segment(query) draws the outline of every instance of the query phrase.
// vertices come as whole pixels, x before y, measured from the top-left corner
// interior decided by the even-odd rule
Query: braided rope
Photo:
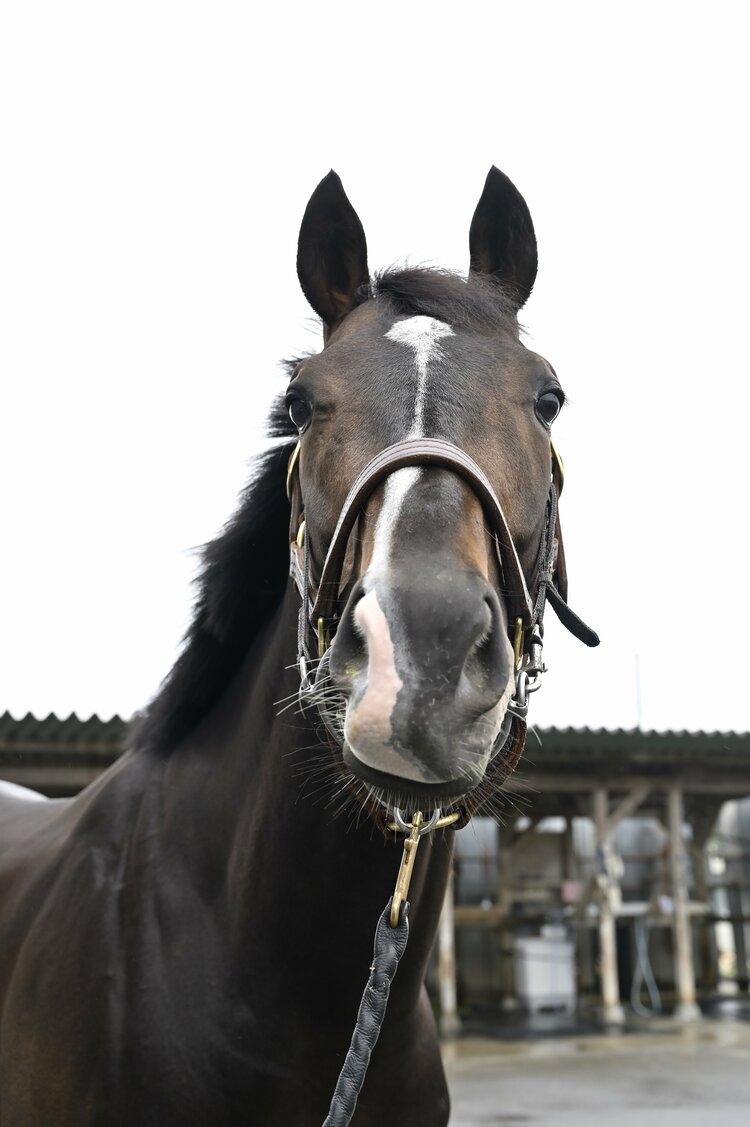
[[[408,940],[408,904],[404,902],[397,927],[391,927],[389,921],[392,897],[377,924],[374,942],[374,956],[369,978],[362,997],[350,1046],[338,1079],[324,1127],[347,1127],[354,1113],[358,1097],[364,1082],[372,1051],[378,1039],[385,1014],[391,985]]]

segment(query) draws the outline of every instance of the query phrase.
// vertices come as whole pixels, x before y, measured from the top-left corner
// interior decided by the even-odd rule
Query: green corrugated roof
[[[549,744],[557,750],[564,750],[595,746],[613,751],[641,748],[645,750],[656,749],[674,750],[678,749],[697,750],[722,749],[750,753],[750,732],[694,731],[660,731],[633,729],[548,728],[538,730],[544,744]]]
[[[0,747],[11,751],[25,744],[57,746],[68,748],[72,745],[84,746],[109,744],[114,751],[120,749],[127,733],[128,722],[117,716],[105,721],[94,715],[84,721],[74,713],[65,718],[59,718],[53,713],[40,719],[29,713],[17,720],[7,711],[0,716]]]
[[[707,754],[725,757],[750,757],[750,733],[723,732],[643,731],[636,729],[543,728],[530,731],[527,742],[526,759],[532,763],[548,764],[551,759],[568,761],[569,757],[587,759],[592,755],[614,757],[625,754],[631,763],[675,756],[699,757]],[[41,719],[29,713],[17,720],[7,711],[0,716],[0,747],[9,750],[28,744],[67,747],[71,746],[110,745],[113,751],[120,749],[127,734],[129,722],[116,715],[105,721],[95,715],[83,720],[74,713],[63,719],[52,713]]]
[[[679,778],[695,797],[711,791],[725,795],[750,795],[750,733],[718,732],[691,732],[555,728],[530,730],[524,754],[509,786],[515,790],[538,789],[537,804],[546,796],[589,790],[598,780],[616,789],[620,779],[626,790],[633,778],[661,780]],[[117,715],[106,721],[95,715],[83,720],[74,713],[64,719],[51,714],[41,719],[29,714],[17,720],[8,711],[0,716],[0,776],[57,795],[74,793],[116,760],[126,745],[129,723]]]

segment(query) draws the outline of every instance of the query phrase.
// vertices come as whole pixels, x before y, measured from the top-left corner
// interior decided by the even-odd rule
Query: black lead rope
[[[393,897],[391,897],[377,924],[374,943],[374,956],[369,978],[361,1001],[349,1049],[338,1079],[324,1127],[347,1127],[354,1113],[358,1097],[364,1082],[372,1051],[378,1039],[385,1014],[391,986],[400,960],[405,950],[409,934],[408,903],[403,903],[396,926],[391,926],[390,919]]]
[[[421,838],[435,828],[453,824],[459,815],[451,814],[441,818],[441,811],[436,809],[426,824],[421,810],[414,813],[411,823],[406,823],[399,810],[394,810],[395,823],[388,827],[405,834],[403,853],[394,892],[377,924],[374,943],[374,956],[369,978],[360,1005],[352,1038],[323,1127],[347,1127],[353,1115],[368,1067],[372,1051],[379,1037],[393,979],[407,943],[409,931],[407,897],[417,851]]]

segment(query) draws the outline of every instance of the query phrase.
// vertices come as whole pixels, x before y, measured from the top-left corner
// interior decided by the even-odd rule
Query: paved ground
[[[472,1038],[446,1043],[443,1050],[452,1096],[452,1127],[590,1127],[750,1127],[750,1024],[705,1020],[681,1029],[664,1021],[655,1032],[515,1041]]]

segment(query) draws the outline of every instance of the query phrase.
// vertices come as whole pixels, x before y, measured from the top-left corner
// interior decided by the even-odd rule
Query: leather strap
[[[549,494],[547,514],[537,565],[536,598],[533,615],[534,624],[542,624],[545,606],[549,602],[563,626],[579,640],[589,647],[600,645],[599,637],[568,605],[558,583],[560,569],[564,570],[564,561],[560,560],[562,549],[558,504],[560,479],[554,468],[556,463],[553,457],[553,476]],[[563,585],[567,589],[567,579]]]
[[[483,505],[495,538],[496,549],[503,576],[503,596],[509,604],[511,618],[521,617],[528,628],[532,621],[533,605],[502,506],[490,482],[480,467],[467,453],[448,441],[431,438],[417,438],[396,443],[379,452],[364,468],[352,486],[344,503],[323,567],[310,618],[311,628],[316,631],[319,617],[330,623],[338,597],[339,584],[349,536],[364,505],[380,483],[397,470],[409,466],[438,466],[454,472],[470,485]]]
[[[562,485],[561,463],[554,449],[547,519],[537,563],[535,598],[532,602],[504,511],[491,483],[477,463],[465,451],[442,439],[418,438],[396,443],[380,452],[365,466],[348,493],[329,547],[314,600],[305,581],[304,550],[292,539],[290,546],[290,571],[302,599],[302,614],[316,636],[320,618],[329,629],[340,594],[339,587],[348,540],[364,505],[380,483],[398,469],[415,465],[439,466],[455,473],[469,484],[482,503],[494,534],[496,551],[503,579],[503,596],[508,606],[509,623],[520,617],[525,631],[542,620],[545,601],[549,602],[563,626],[587,646],[597,646],[600,638],[568,606],[565,596],[566,581],[557,502]],[[298,483],[292,494],[292,538],[301,518],[301,501]]]
[[[589,647],[596,647],[601,643],[598,634],[587,625],[567,604],[551,581],[545,583],[547,601],[554,611],[562,625],[580,641]]]

